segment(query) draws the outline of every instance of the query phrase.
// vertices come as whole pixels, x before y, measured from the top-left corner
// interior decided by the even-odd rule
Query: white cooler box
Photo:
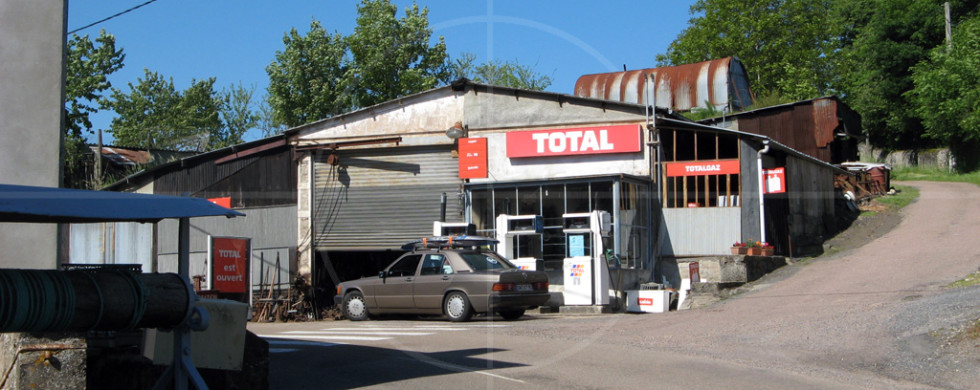
[[[671,292],[667,290],[627,290],[627,312],[661,313],[669,311],[670,297]]]

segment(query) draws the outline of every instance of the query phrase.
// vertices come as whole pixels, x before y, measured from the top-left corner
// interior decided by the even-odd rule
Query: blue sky
[[[475,54],[479,63],[491,59],[520,62],[553,79],[548,91],[571,94],[578,76],[594,73],[654,67],[656,55],[664,53],[667,47],[687,25],[690,5],[696,0],[646,0],[620,1],[485,0],[418,1],[418,5],[429,8],[429,21],[434,37],[443,36],[451,58],[466,52]],[[158,0],[143,7],[76,33],[96,37],[101,28],[116,36],[117,46],[126,54],[124,68],[112,75],[110,80],[115,88],[128,92],[128,84],[144,76],[144,68],[174,79],[177,89],[186,89],[193,79],[215,77],[217,89],[238,84],[256,87],[255,98],[263,98],[269,81],[264,68],[274,60],[276,51],[284,48],[282,38],[292,27],[305,34],[314,18],[328,30],[347,35],[354,30],[357,0],[288,0],[280,1],[236,0]],[[68,32],[141,4],[147,0],[69,0]],[[92,117],[94,129],[107,129],[114,113],[106,112]],[[412,1],[392,0],[399,8],[399,16]],[[247,140],[255,139],[259,134],[251,132]]]

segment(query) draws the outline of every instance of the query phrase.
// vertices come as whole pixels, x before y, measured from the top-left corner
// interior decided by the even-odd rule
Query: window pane
[[[388,272],[388,276],[393,277],[410,276],[414,276],[417,268],[422,256],[420,255],[407,255],[400,260],[391,267]]]

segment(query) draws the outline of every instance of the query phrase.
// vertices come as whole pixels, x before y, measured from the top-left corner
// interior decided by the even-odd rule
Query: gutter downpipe
[[[762,140],[763,148],[757,151],[758,180],[760,225],[760,242],[766,242],[765,220],[764,199],[764,182],[765,176],[763,170],[762,155],[769,151],[769,139]]]
[[[652,225],[651,233],[654,238],[654,244],[651,250],[655,252],[652,267],[651,281],[658,281],[655,277],[661,261],[662,257],[661,213],[654,210],[661,210],[663,204],[661,199],[662,189],[660,154],[660,134],[656,124],[656,74],[648,74],[647,93],[647,130],[652,132],[652,141],[647,145],[651,146],[651,167],[650,171],[651,177],[656,183],[656,195],[651,198],[651,202],[655,202],[656,207],[649,207],[648,210]]]

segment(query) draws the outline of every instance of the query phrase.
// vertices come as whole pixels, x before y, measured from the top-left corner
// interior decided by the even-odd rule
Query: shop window
[[[518,187],[517,192],[518,205],[517,210],[517,215],[541,215],[541,209],[540,186],[528,186],[526,187]]]
[[[538,259],[539,270],[554,271],[562,269],[564,258],[571,255],[570,236],[564,232],[564,222],[562,216],[567,213],[586,213],[601,209],[615,215],[613,193],[613,180],[582,182],[533,186],[527,185],[470,190],[471,217],[479,235],[496,237],[496,217],[501,214],[518,215],[541,215],[544,227],[540,234],[517,235],[513,238],[514,258],[532,258]],[[620,252],[622,266],[628,268],[642,268],[648,255],[647,242],[649,225],[648,208],[650,185],[624,181],[621,187],[619,218],[621,235]],[[591,240],[586,237],[581,240],[581,248],[575,247],[575,254],[584,251],[591,254]],[[605,244],[611,249],[614,243],[611,237]]]
[[[649,224],[648,219],[648,201],[649,185],[623,181],[621,185],[620,194],[619,226],[620,232],[620,241],[619,254],[621,266],[625,268],[643,268],[647,256]]]
[[[473,190],[469,192],[471,208],[471,221],[474,225],[478,235],[487,236],[493,236],[494,222],[494,210],[492,198],[492,190]]]
[[[544,228],[542,239],[542,259],[546,269],[560,268],[564,257],[565,249],[565,238],[562,231],[563,227],[562,215],[565,211],[566,194],[565,185],[548,185],[542,187],[542,212]]]
[[[566,196],[567,200],[565,213],[582,213],[591,211],[590,204],[591,204],[590,191],[590,187],[589,183],[575,183],[566,185]]]
[[[662,179],[664,183],[662,196],[664,208],[709,207],[736,207],[741,205],[739,163],[740,157],[739,138],[734,135],[712,132],[686,131],[665,129],[660,133],[663,146]],[[670,172],[669,166],[678,163],[686,164],[699,169],[693,169],[688,172],[679,174]],[[714,167],[720,165],[730,167],[719,174],[711,174],[709,170],[701,170],[698,165]]]

